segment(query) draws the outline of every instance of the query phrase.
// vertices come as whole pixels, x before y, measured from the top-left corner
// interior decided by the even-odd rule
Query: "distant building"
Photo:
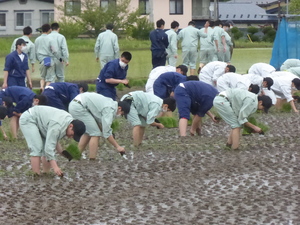
[[[42,24],[50,22],[54,20],[54,0],[0,0],[0,36],[7,35],[22,35],[22,31],[25,26],[30,26],[34,30],[41,26]]]

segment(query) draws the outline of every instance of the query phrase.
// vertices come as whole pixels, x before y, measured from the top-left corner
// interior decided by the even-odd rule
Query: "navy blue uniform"
[[[160,66],[165,66],[166,62],[166,56],[167,56],[166,52],[166,48],[169,46],[168,37],[164,30],[160,29],[156,29],[150,32],[151,47],[152,55],[152,62],[153,68]]]
[[[8,117],[12,117],[13,116],[13,112],[19,113],[23,113],[24,112],[31,107],[32,107],[33,99],[34,98],[36,94],[32,91],[29,89],[25,87],[16,86],[12,86],[5,89],[0,92],[0,98],[4,97],[4,96],[12,98],[12,102],[13,101],[15,106],[14,106],[10,109],[8,109]]]
[[[79,94],[79,89],[77,84],[70,83],[64,82],[58,82],[54,83],[49,84],[51,85],[46,86],[44,91],[43,93],[47,98],[47,105],[50,106],[67,111],[69,103]]]
[[[19,56],[17,51],[13,51],[13,52],[7,55],[5,61],[5,66],[4,71],[8,71],[7,85],[10,86],[21,86],[25,87],[26,86],[25,84],[26,70],[29,70],[28,63],[28,58],[27,54],[23,53],[20,53],[24,55],[24,58],[22,62]]]
[[[210,110],[213,105],[213,101],[215,97],[218,93],[217,89],[210,85],[201,81],[186,81],[188,82],[181,83],[176,87],[174,93],[174,97],[176,101],[180,118],[184,118],[189,119],[190,117],[190,113],[197,116],[204,117],[206,113]]]
[[[176,72],[168,72],[161,74],[155,81],[153,85],[154,94],[159,97],[163,99],[169,97],[171,93],[172,91],[173,93],[175,89],[179,84],[180,83],[185,82],[187,78],[186,76]]]
[[[101,71],[97,79],[97,85],[96,83],[97,89],[97,93],[101,94],[102,95],[114,99],[112,100],[116,100],[117,95],[116,94],[116,90],[115,86],[119,85],[118,84],[114,84],[106,83],[105,79],[110,79],[110,78],[123,80],[125,79],[127,75],[128,65],[123,69],[119,64],[119,59],[114,59],[116,60],[109,61],[104,67]]]

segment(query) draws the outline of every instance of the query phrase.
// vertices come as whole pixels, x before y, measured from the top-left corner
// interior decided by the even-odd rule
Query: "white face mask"
[[[27,46],[22,46],[21,49],[22,52],[26,52],[27,50]]]
[[[116,118],[120,118],[122,115],[121,114],[117,114],[116,117]]]
[[[162,108],[162,112],[167,112],[169,110],[166,108]]]
[[[292,87],[293,92],[294,91],[298,91],[299,90],[295,87]]]
[[[119,59],[119,63],[120,67],[124,69],[127,65],[126,63],[125,63],[120,60]]]

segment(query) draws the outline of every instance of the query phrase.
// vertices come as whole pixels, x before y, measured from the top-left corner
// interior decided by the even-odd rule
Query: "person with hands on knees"
[[[173,112],[176,108],[176,103],[175,99],[171,98],[162,99],[158,97],[153,94],[140,91],[136,91],[128,93],[121,98],[121,102],[128,102],[130,105],[130,110],[126,118],[130,123],[133,127],[133,142],[134,146],[139,146],[142,142],[145,131],[146,124],[156,127],[160,129],[164,128],[164,125],[160,123],[155,119],[162,116],[164,112],[172,111]]]
[[[207,114],[214,122],[218,122],[217,121],[214,115],[209,111],[213,105],[213,101],[214,97],[219,93],[215,88],[208,84],[200,81],[189,81],[178,84],[174,91],[174,97],[176,101],[179,114],[179,128],[180,136],[186,136],[186,132],[188,121],[190,118],[190,114],[194,115],[191,128],[190,133],[193,137],[197,133],[199,136],[201,133],[201,128],[202,118]]]
[[[272,101],[270,97],[265,95],[261,96],[258,96],[246,90],[240,89],[228,89],[220,93],[214,98],[213,104],[219,114],[224,121],[231,126],[231,130],[228,138],[226,146],[234,150],[239,148],[240,131],[243,125],[251,128],[254,132],[258,133],[262,133],[262,129],[248,122],[248,117],[252,114],[259,110],[263,110],[267,113],[269,109],[272,105]]]
[[[16,41],[15,50],[6,56],[5,61],[3,80],[3,83],[2,88],[6,88],[10,86],[21,86],[25,87],[26,86],[25,82],[25,78],[27,78],[28,87],[32,90],[32,83],[29,69],[28,64],[28,58],[27,54],[23,53],[26,51],[26,43],[24,39],[21,38]]]
[[[129,80],[126,79],[128,67],[128,63],[129,63],[132,57],[131,53],[129,52],[123,52],[120,58],[108,62],[101,71],[97,79],[96,88],[97,86],[97,93],[110,98],[114,100],[116,100],[117,95],[115,86],[116,86],[121,83],[128,86]]]
[[[114,119],[116,117],[128,114],[130,109],[130,105],[122,102],[119,103],[109,98],[99,94],[90,92],[86,92],[78,95],[70,102],[69,107],[69,111],[72,116],[76,119],[80,119],[85,123],[86,127],[86,133],[82,137],[80,141],[78,146],[81,152],[89,145],[89,156],[90,160],[94,160],[96,158],[98,147],[100,137],[103,137],[109,141],[117,150],[121,155],[125,154],[125,149],[118,144],[113,135],[111,126]]]
[[[31,108],[23,113],[20,118],[20,127],[27,143],[30,153],[30,158],[32,170],[35,174],[41,175],[40,166],[42,160],[43,172],[46,173],[52,168],[58,176],[63,176],[63,172],[58,166],[55,155],[56,151],[62,153],[63,151],[61,146],[58,141],[66,136],[73,139],[78,142],[80,138],[85,132],[85,125],[81,120],[76,120],[68,113],[66,111],[47,106],[40,106]]]

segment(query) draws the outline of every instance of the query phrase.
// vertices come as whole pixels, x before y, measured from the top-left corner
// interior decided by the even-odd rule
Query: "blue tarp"
[[[272,57],[270,61],[270,64],[276,68],[276,70],[280,70],[280,67],[285,60],[288,59],[294,58],[296,59],[300,59],[300,21],[289,21],[288,22],[286,18],[283,18],[280,23],[279,27],[277,31],[273,47],[272,53]]]

